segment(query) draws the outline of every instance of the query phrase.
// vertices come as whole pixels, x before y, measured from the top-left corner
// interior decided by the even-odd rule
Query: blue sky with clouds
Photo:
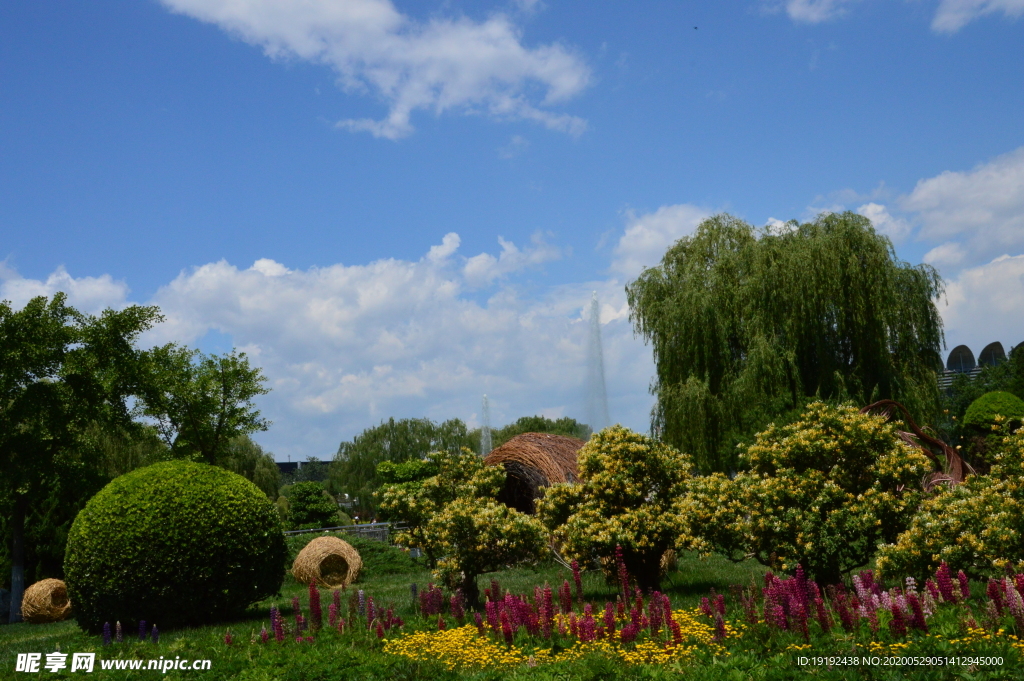
[[[950,343],[1016,345],[1024,334],[1024,0],[825,0],[598,3],[526,0],[502,2],[347,0],[38,0],[0,5],[0,296],[20,305],[31,296],[64,289],[83,310],[137,303],[158,303],[168,318],[145,342],[180,341],[216,352],[239,346],[264,368],[273,391],[260,404],[274,426],[256,438],[283,459],[331,455],[340,441],[391,415],[479,420],[480,395],[488,393],[495,424],[533,413],[583,418],[588,300],[599,291],[611,418],[645,430],[650,407],[651,352],[632,335],[622,286],[707,215],[725,210],[758,225],[842,209],[858,210],[893,239],[901,258],[938,266],[948,285],[941,307]]]

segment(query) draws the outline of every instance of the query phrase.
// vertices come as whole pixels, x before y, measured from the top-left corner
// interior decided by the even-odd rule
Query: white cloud
[[[846,13],[845,6],[853,0],[775,0],[767,3],[766,8],[770,11],[784,10],[789,17],[796,22],[813,24],[820,23],[837,18]]]
[[[856,212],[870,220],[877,231],[887,236],[895,243],[900,243],[908,237],[912,230],[910,223],[905,219],[892,216],[885,205],[871,202],[858,207]]]
[[[966,344],[977,353],[990,342],[1001,341],[1007,351],[1014,345],[1024,342],[1024,326],[1020,323],[1024,316],[1024,255],[1010,256],[1003,255],[986,264],[965,270],[947,284],[945,300],[939,302],[939,309],[944,321],[946,338],[950,345]]]
[[[922,258],[923,262],[934,266],[941,269],[952,268],[958,267],[964,260],[966,255],[961,245],[956,242],[946,242],[929,250]]]
[[[533,235],[531,240],[532,246],[521,250],[515,244],[500,237],[498,239],[502,249],[498,257],[484,252],[468,259],[463,268],[463,275],[467,284],[472,287],[482,287],[490,284],[498,279],[523,269],[561,258],[562,253],[560,249],[545,242],[543,236],[538,233]]]
[[[216,25],[247,42],[262,47],[269,57],[294,58],[332,66],[345,90],[370,94],[385,100],[390,110],[382,120],[354,119],[340,121],[337,126],[394,140],[412,133],[411,115],[415,111],[485,113],[497,119],[532,120],[554,130],[580,135],[587,125],[580,117],[554,113],[547,108],[571,99],[588,85],[592,74],[582,59],[570,49],[557,43],[530,48],[523,44],[520,29],[505,15],[497,14],[480,23],[466,18],[437,18],[421,23],[399,12],[389,0],[347,0],[343,3],[308,0],[161,0],[165,6],[175,11]],[[538,102],[531,101],[530,92],[538,87],[543,93]]]
[[[990,14],[1001,12],[1010,18],[1015,19],[1024,14],[1024,0],[941,0],[931,25],[934,31],[944,33],[954,33],[975,19]]]
[[[129,290],[127,284],[122,281],[116,281],[109,275],[105,274],[98,277],[73,278],[61,265],[43,281],[24,278],[4,262],[0,262],[0,300],[7,300],[16,308],[21,308],[31,299],[38,296],[51,297],[56,291],[62,291],[67,294],[69,305],[86,313],[97,314],[107,308],[120,308],[125,306]]]
[[[690,204],[678,204],[661,207],[653,213],[637,216],[628,214],[628,224],[615,249],[611,270],[631,278],[637,276],[644,267],[656,266],[661,260],[669,246],[682,237],[692,234],[701,221],[710,216],[709,210]]]
[[[944,242],[946,249],[953,249],[946,243],[959,243],[966,259],[974,263],[982,262],[997,255],[1024,251],[1024,146],[965,172],[946,171],[937,176],[919,181],[913,191],[898,202],[903,211],[915,213],[922,224],[917,237],[923,240]]]

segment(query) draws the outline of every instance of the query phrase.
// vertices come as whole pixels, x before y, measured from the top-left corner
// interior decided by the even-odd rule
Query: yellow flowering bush
[[[580,482],[557,484],[549,487],[537,506],[538,516],[561,544],[566,555],[586,565],[600,558],[613,559],[617,545],[621,545],[625,564],[643,590],[657,589],[660,581],[659,564],[662,554],[673,545],[680,530],[678,517],[673,511],[673,501],[683,494],[692,466],[688,457],[669,446],[620,426],[603,429],[593,436],[578,454]]]
[[[971,475],[961,484],[954,487],[940,487],[934,496],[925,500],[909,526],[894,542],[880,548],[877,565],[885,574],[917,576],[928,573],[944,560],[954,570],[959,570],[976,577],[1001,575],[1006,567],[1013,565],[1020,571],[1024,569],[1024,429],[1019,429],[1014,435],[1000,437],[1001,444],[993,454],[993,464],[989,475]],[[1004,428],[1000,419],[993,427],[996,434]]]
[[[471,608],[479,605],[478,575],[518,564],[537,562],[546,551],[547,533],[542,524],[533,518],[492,499],[470,496],[461,496],[443,506],[430,520],[425,528],[426,544],[435,555],[442,556],[437,562],[434,575],[452,589],[460,588]]]
[[[773,425],[758,435],[741,459],[745,469],[732,480],[719,476],[695,481],[688,497],[675,506],[687,531],[681,534],[683,547],[734,554],[743,552],[776,569],[791,570],[800,564],[820,582],[838,583],[841,573],[867,563],[880,543],[893,540],[908,525],[920,499],[920,480],[933,466],[925,456],[899,439],[893,426],[880,417],[864,415],[852,406],[832,407],[820,402],[810,404],[798,421],[781,427]]]
[[[381,512],[388,518],[405,524],[407,529],[396,536],[396,542],[404,546],[421,548],[433,568],[439,557],[427,533],[427,524],[446,504],[461,496],[480,497],[494,497],[504,484],[505,471],[500,467],[484,466],[481,458],[469,449],[463,448],[458,451],[439,451],[430,453],[423,462],[418,462],[413,471],[406,461],[402,470],[386,461],[377,468],[387,483],[376,494]]]

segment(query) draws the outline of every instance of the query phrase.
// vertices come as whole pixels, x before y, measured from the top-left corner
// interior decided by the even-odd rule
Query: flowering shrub
[[[720,475],[694,483],[691,498],[676,505],[683,521],[682,548],[716,549],[729,555],[743,550],[770,567],[790,571],[799,563],[822,582],[835,583],[844,572],[869,562],[879,543],[892,540],[907,527],[921,497],[920,480],[932,467],[926,456],[898,439],[893,426],[880,417],[860,414],[853,406],[834,407],[813,402],[797,422],[781,427],[773,425],[759,435],[741,458],[746,470],[730,481]],[[722,499],[714,509],[714,498]]]
[[[877,565],[885,574],[908,574],[919,576],[934,569],[941,561],[974,577],[1001,575],[1008,566],[1016,566],[1018,570],[1024,569],[1024,428],[1009,437],[1003,437],[1001,446],[995,451],[990,475],[971,475],[959,486],[939,488],[934,496],[925,500],[909,526],[893,543],[880,548]]]
[[[562,545],[566,555],[585,565],[603,557],[610,565],[617,545],[621,545],[626,566],[645,591],[659,588],[661,556],[673,545],[680,530],[678,519],[672,508],[674,500],[683,494],[686,481],[690,479],[691,463],[687,457],[669,446],[619,426],[603,429],[593,436],[578,453],[579,482],[558,484],[549,487],[537,506],[538,516]]]
[[[427,524],[448,503],[459,497],[495,497],[504,484],[505,472],[501,467],[484,466],[481,458],[469,449],[464,448],[459,451],[439,451],[430,453],[422,466],[416,468],[429,477],[422,478],[414,476],[393,477],[393,468],[384,468],[384,479],[398,479],[402,481],[384,485],[376,494],[380,510],[389,518],[406,524],[407,528],[396,536],[396,542],[406,547],[417,547],[423,550],[432,568],[440,555],[435,552],[435,546],[428,533]]]

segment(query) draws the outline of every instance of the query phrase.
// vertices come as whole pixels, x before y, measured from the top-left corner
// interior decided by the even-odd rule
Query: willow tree
[[[652,391],[658,399],[652,413],[652,430],[668,443],[691,454],[702,471],[727,470],[736,466],[736,444],[747,442],[768,423],[797,414],[811,399],[865,403],[887,397],[904,403],[918,420],[931,420],[938,407],[937,371],[941,368],[942,325],[934,300],[942,291],[942,280],[933,268],[899,261],[889,239],[875,232],[868,218],[850,212],[822,215],[808,224],[789,223],[784,229],[759,229],[726,214],[707,218],[694,233],[671,246],[659,266],[647,269],[626,288],[635,332],[652,345],[656,368]]]

